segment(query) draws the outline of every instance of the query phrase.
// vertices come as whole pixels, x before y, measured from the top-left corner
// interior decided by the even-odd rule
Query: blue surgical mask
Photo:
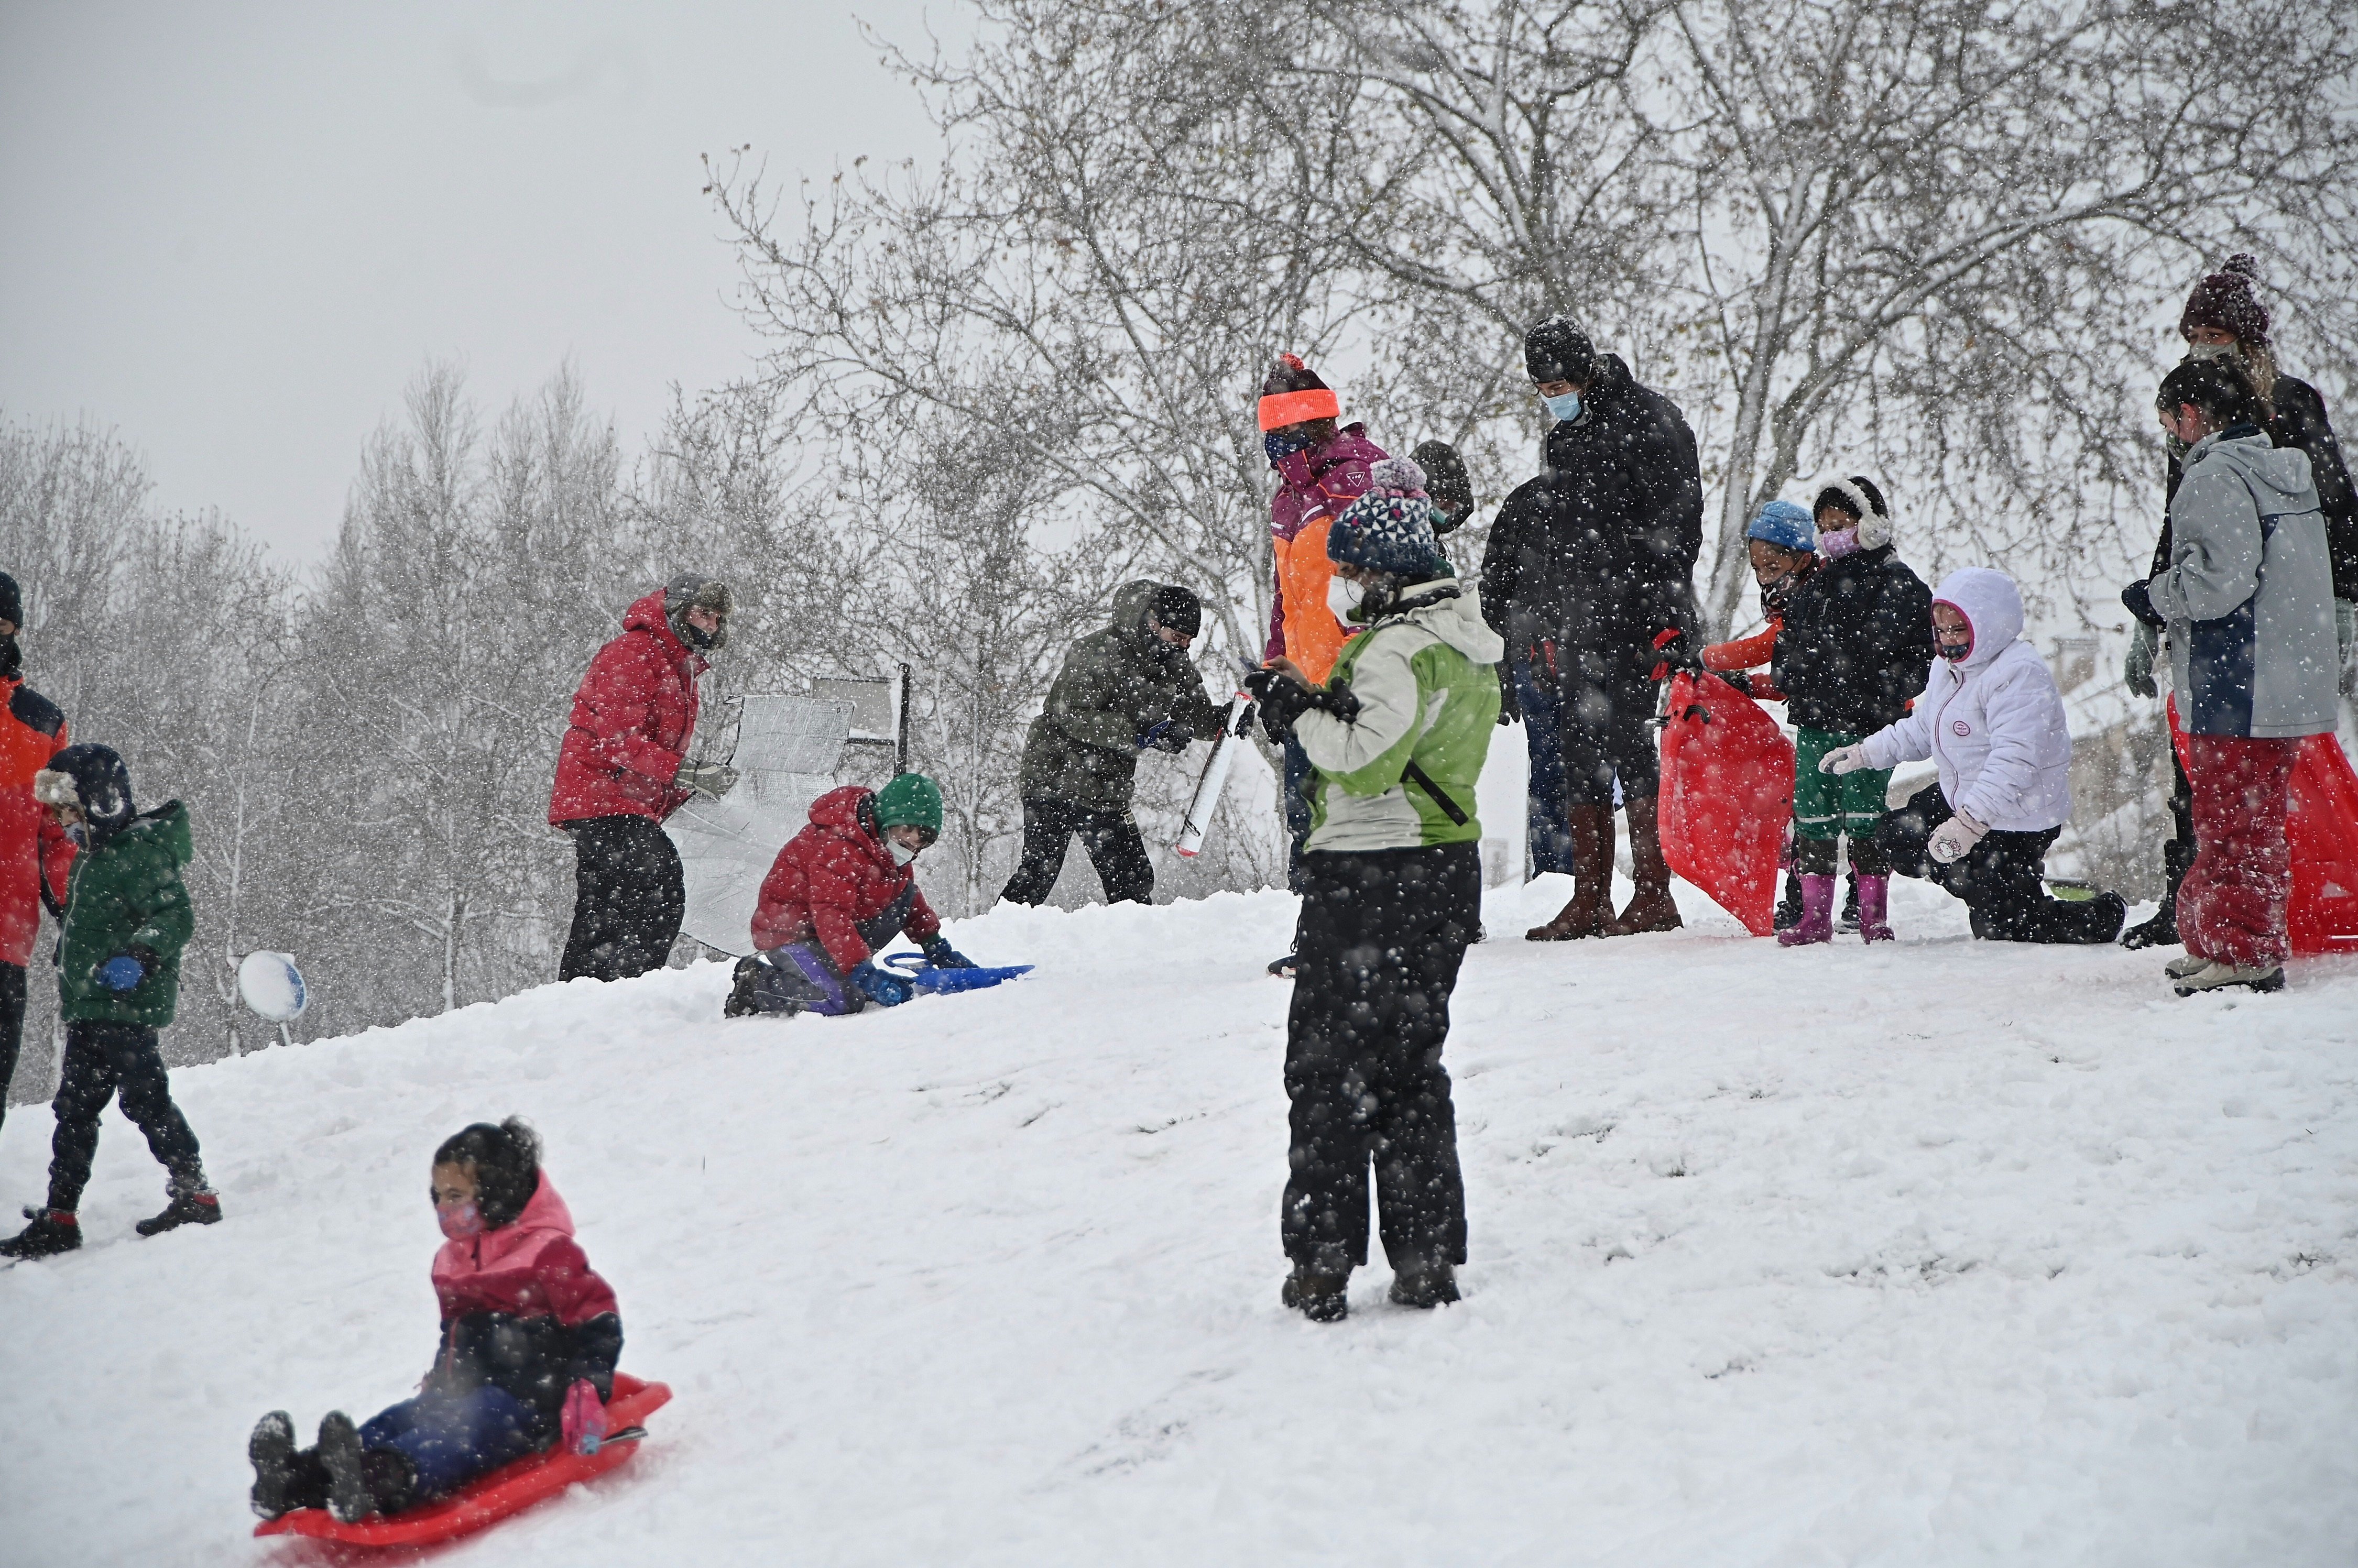
[[[1558,396],[1542,396],[1542,401],[1552,416],[1559,422],[1572,422],[1581,416],[1583,406],[1580,395],[1576,391]]]

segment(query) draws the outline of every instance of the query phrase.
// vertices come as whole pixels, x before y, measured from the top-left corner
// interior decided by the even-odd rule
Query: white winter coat
[[[1882,769],[1930,757],[1937,762],[1942,793],[1951,808],[1998,831],[2039,831],[2061,826],[2071,815],[2069,768],[2071,751],[2064,707],[2051,674],[2032,645],[2021,637],[2024,616],[2018,591],[2006,574],[1987,568],[1965,568],[1950,574],[1940,585],[1933,602],[1949,604],[1964,616],[1973,633],[1970,652],[1963,662],[1934,657],[1926,687],[1910,715],[1866,738],[1862,743],[1868,767]]]

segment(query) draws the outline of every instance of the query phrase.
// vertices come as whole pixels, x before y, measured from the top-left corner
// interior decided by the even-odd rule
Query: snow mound
[[[244,1433],[264,1410],[371,1411],[407,1392],[434,1348],[427,1159],[464,1122],[520,1111],[537,1121],[588,1251],[621,1295],[630,1369],[678,1391],[637,1464],[443,1555],[455,1563],[2348,1563],[2358,1550],[2358,968],[2314,961],[2280,998],[2169,1000],[2155,956],[1975,944],[1937,892],[1897,889],[1899,944],[1783,952],[1691,900],[1686,933],[1549,946],[1517,939],[1564,896],[1552,878],[1490,896],[1491,941],[1470,955],[1451,1043],[1474,1239],[1463,1304],[1428,1315],[1387,1306],[1381,1258],[1355,1280],[1347,1324],[1313,1326],[1278,1307],[1285,986],[1260,973],[1289,935],[1292,901],[1275,893],[1152,908],[999,911],[953,932],[980,963],[1037,962],[1023,981],[851,1020],[720,1021],[724,966],[541,989],[433,1020],[175,1073],[226,1206],[226,1223],[141,1242],[129,1224],[160,1206],[160,1173],[110,1111],[79,1255],[0,1271],[0,1405],[11,1433],[0,1476],[0,1558],[16,1564],[294,1563],[287,1547],[246,1540]],[[0,1141],[0,1195],[38,1198],[49,1118],[20,1107]]]

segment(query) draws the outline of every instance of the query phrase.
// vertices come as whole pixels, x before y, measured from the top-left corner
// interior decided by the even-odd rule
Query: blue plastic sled
[[[899,953],[885,957],[882,962],[909,977],[917,994],[927,995],[966,991],[993,987],[1031,971],[1033,966],[1024,965],[992,968],[936,968],[918,953]]]

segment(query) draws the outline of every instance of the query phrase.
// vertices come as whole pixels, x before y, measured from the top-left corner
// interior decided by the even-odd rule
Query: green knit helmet
[[[909,772],[896,776],[874,795],[875,818],[880,828],[903,825],[915,826],[938,836],[943,819],[943,803],[940,789],[929,776]]]

